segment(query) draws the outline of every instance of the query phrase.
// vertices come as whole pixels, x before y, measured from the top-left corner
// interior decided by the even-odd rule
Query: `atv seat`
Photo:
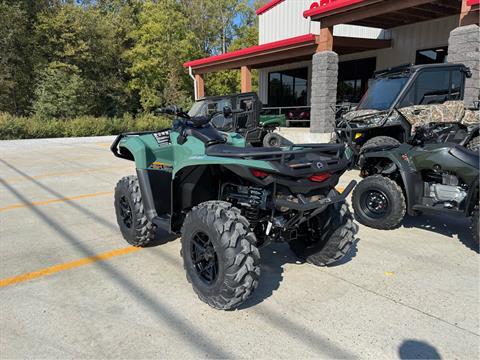
[[[476,168],[477,169],[479,169],[479,164],[480,160],[479,153],[477,152],[472,151],[458,145],[450,149],[450,154],[455,157],[467,164]]]
[[[189,128],[187,131],[187,135],[191,135],[198,139],[204,143],[206,147],[211,146],[217,144],[222,144],[226,142],[226,138],[214,128],[209,124],[205,126],[200,128]]]
[[[212,156],[223,157],[235,157],[239,158],[255,156],[268,156],[269,153],[281,151],[283,149],[272,147],[240,147],[224,144],[216,144],[218,145],[213,145],[206,148],[206,155]]]

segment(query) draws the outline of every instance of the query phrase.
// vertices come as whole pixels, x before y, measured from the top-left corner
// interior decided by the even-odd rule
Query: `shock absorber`
[[[260,210],[257,208],[250,207],[246,207],[244,211],[245,215],[245,216],[249,221],[252,228],[255,228],[258,223],[259,219]]]

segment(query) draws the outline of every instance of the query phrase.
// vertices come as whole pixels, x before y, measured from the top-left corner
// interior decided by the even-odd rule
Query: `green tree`
[[[35,101],[33,105],[33,109],[38,116],[46,119],[55,118],[70,118],[89,113],[89,87],[79,74],[78,68],[74,65],[56,62],[51,62],[39,75],[39,79],[38,84],[35,90]]]
[[[188,93],[185,89],[185,76],[182,66],[183,61],[187,60],[186,51],[189,47],[189,21],[182,12],[179,2],[175,0],[164,0],[156,2],[149,1],[144,4],[138,18],[139,25],[130,35],[135,43],[134,47],[125,53],[125,57],[131,65],[128,71],[132,78],[129,84],[130,89],[139,93],[141,100],[142,107],[147,110],[173,102],[183,105],[188,105]]]
[[[30,38],[28,14],[17,4],[0,3],[0,112],[4,111],[19,115],[27,112],[30,106],[31,92],[31,84],[33,80],[32,58],[30,57],[32,49],[32,44]]]
[[[118,115],[132,108],[130,96],[127,89],[125,71],[127,64],[121,56],[129,45],[126,39],[127,35],[132,29],[134,24],[132,10],[127,7],[118,9],[110,12],[100,7],[86,5],[82,7],[74,4],[66,4],[59,8],[54,13],[44,12],[39,15],[36,27],[36,41],[38,46],[39,72],[53,62],[59,62],[75,66],[79,71],[78,75],[91,85],[95,94],[95,101],[90,107],[93,115]]]
[[[237,3],[237,23],[232,24],[232,31],[234,35],[229,42],[228,51],[234,51],[253,46],[258,44],[258,17],[256,16],[254,8],[251,7],[249,3],[243,2]],[[206,77],[206,87],[209,95],[220,95],[240,92],[240,74],[239,70],[227,70],[209,74]],[[258,71],[252,70],[252,87],[254,91],[258,88]],[[255,8],[260,7],[265,1],[255,3]]]

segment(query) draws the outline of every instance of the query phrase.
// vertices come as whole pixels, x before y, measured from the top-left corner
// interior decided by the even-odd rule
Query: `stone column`
[[[480,90],[480,37],[479,26],[474,24],[470,25],[458,27],[451,31],[448,44],[448,62],[453,63],[461,63],[469,67],[472,73],[472,78],[466,79],[464,101],[466,106],[471,106],[473,102],[479,100]]]
[[[338,74],[338,55],[332,51],[321,51],[313,55],[312,62],[311,104],[311,109],[310,132],[317,134],[318,141],[329,141],[330,133],[334,130],[335,114],[334,109],[336,102]]]

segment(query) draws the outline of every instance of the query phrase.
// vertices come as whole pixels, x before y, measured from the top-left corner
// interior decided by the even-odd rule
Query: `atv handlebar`
[[[155,111],[158,113],[165,114],[169,115],[176,116],[189,122],[195,127],[201,127],[209,123],[214,116],[222,112],[218,111],[213,113],[208,116],[191,116],[185,112],[181,109],[175,106],[171,106],[173,107],[160,108]],[[226,114],[226,109],[224,109],[223,113]],[[231,110],[230,111],[231,114]]]

